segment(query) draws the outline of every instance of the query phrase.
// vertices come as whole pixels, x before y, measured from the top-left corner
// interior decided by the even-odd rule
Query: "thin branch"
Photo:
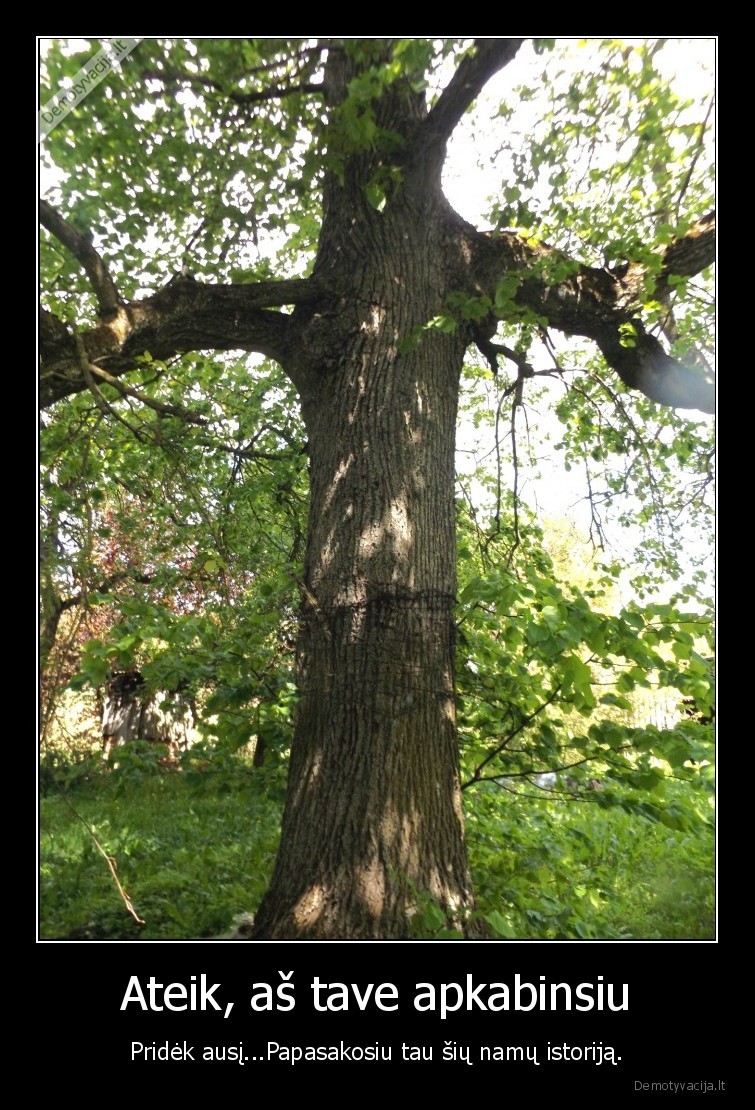
[[[519,527],[519,467],[517,449],[516,422],[517,409],[522,405],[522,380],[518,378],[516,383],[517,389],[511,409],[510,421],[513,473],[514,477],[512,491],[514,541],[509,551],[506,563],[506,569],[510,567],[514,555],[521,542]]]
[[[677,222],[678,221],[680,212],[681,204],[688,188],[697,162],[703,149],[703,141],[709,118],[713,109],[714,101],[714,97],[711,96],[707,111],[704,119],[700,126],[696,148],[689,167],[681,186],[677,197],[675,209]]]
[[[105,594],[110,592],[113,587],[126,580],[130,580],[142,584],[150,584],[153,580],[151,575],[133,572],[129,570],[123,570],[114,573],[85,591],[81,590],[76,594],[64,599],[60,599],[58,606],[61,613],[80,604],[92,593]]]
[[[299,451],[266,452],[248,448],[240,448],[214,441],[200,439],[195,441],[199,446],[203,446],[231,454],[238,460],[257,460],[277,462],[294,460],[303,452]]]
[[[501,456],[500,423],[503,402],[505,397],[503,395],[496,407],[495,426],[496,483],[496,509],[494,518],[496,527],[494,531],[488,539],[488,544],[492,538],[500,533],[501,525],[502,490],[502,463]]]
[[[503,353],[520,367],[517,377],[503,392],[496,408],[495,427],[496,481],[496,509],[494,518],[496,525],[495,531],[488,537],[488,543],[500,533],[502,492],[500,443],[499,428],[503,404],[513,394],[514,398],[510,416],[510,434],[512,447],[513,479],[512,493],[514,541],[509,551],[506,563],[506,569],[510,567],[514,555],[521,542],[519,526],[519,465],[516,432],[516,414],[519,407],[523,408],[523,388],[525,379],[537,376],[555,376],[549,371],[535,372],[529,363],[510,349],[501,345],[487,344],[496,351]]]
[[[523,717],[520,723],[507,734],[504,738],[485,758],[475,769],[471,778],[461,785],[463,790],[481,780],[482,770],[506,748],[513,738],[530,725],[537,716],[554,701],[560,690],[562,684],[558,683],[544,701],[531,713]]]
[[[544,773],[531,769],[523,772],[510,772],[504,775],[482,775],[477,779],[464,784],[461,788],[481,782],[495,782],[514,796],[518,798],[541,800],[560,800],[566,797],[571,801],[585,801],[593,799],[595,791],[593,787],[588,788],[546,791],[544,787],[537,787],[541,794],[528,794],[518,790],[514,790],[501,783],[500,779],[525,779],[529,780],[529,776]],[[566,764],[561,764],[551,769],[557,774],[594,761],[600,757],[591,755]],[[630,750],[631,745],[622,745],[612,750],[612,754]],[[616,765],[606,756],[604,761],[610,765]]]
[[[73,806],[68,799],[64,797],[64,801],[75,817],[82,823],[92,839],[96,847],[106,861],[117,890],[125,905],[127,910],[138,925],[145,925],[146,921],[140,917],[133,905],[130,898],[124,889],[117,875],[117,866],[115,858],[107,853],[86,821]]]
[[[205,417],[176,405],[159,401],[149,397],[135,389],[126,385],[117,378],[92,363],[88,363],[89,370],[113,387],[123,396],[133,398],[161,415],[173,416],[185,422],[200,425],[207,425],[209,422]]]
[[[592,478],[587,457],[585,457],[584,461],[586,480],[588,492],[587,497],[590,507],[590,519],[589,538],[594,548],[605,552],[606,544],[606,538],[601,518],[598,512],[597,503],[597,495],[594,493],[592,485]],[[594,535],[597,534],[597,541]]]
[[[322,84],[305,83],[300,85],[276,85],[263,90],[246,93],[226,89],[221,83],[211,78],[174,71],[147,70],[140,75],[146,80],[159,81],[167,86],[183,84],[202,89],[208,89],[218,92],[236,104],[247,105],[283,98],[298,94],[324,94],[324,88]]]
[[[40,222],[52,235],[68,249],[81,264],[85,271],[95,294],[101,316],[116,310],[122,302],[118,290],[101,257],[87,237],[83,235],[77,230],[46,201],[40,199]]]
[[[530,363],[514,350],[503,344],[493,343],[491,339],[487,337],[482,329],[476,329],[474,333],[475,344],[486,359],[494,376],[498,374],[498,356],[502,355],[517,366],[520,376],[527,377],[535,377],[535,372]]]
[[[96,406],[104,415],[113,417],[141,442],[144,442],[144,437],[141,431],[132,425],[121,416],[105,398],[94,379],[92,371],[97,369],[89,361],[81,336],[77,331],[74,335],[74,340],[79,359],[79,366],[84,381],[92,394]]]

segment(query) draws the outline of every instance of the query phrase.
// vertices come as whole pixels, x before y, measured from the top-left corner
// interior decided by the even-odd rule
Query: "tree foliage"
[[[709,818],[713,650],[706,539],[711,534],[712,436],[713,91],[704,66],[692,92],[682,87],[680,59],[705,52],[690,40],[147,40],[53,129],[41,148],[41,636],[46,723],[64,685],[101,687],[112,670],[138,668],[152,690],[189,689],[201,708],[202,757],[255,744],[272,759],[293,758],[281,853],[263,908],[260,936],[401,936],[427,914],[453,936],[477,930],[459,814],[462,794],[471,829],[479,812],[562,802],[660,822],[679,832]],[[584,481],[587,527],[598,555],[553,558],[531,483],[558,467]],[[452,209],[441,188],[447,153],[465,127],[494,176],[494,196],[480,230]],[[91,56],[97,44],[59,40],[43,43],[41,103]],[[668,690],[688,712],[662,727],[638,718],[636,691]],[[506,936],[513,918],[485,905],[487,928]],[[547,801],[535,777],[552,768],[562,775]],[[458,402],[462,437],[454,486],[452,433]],[[318,809],[329,814],[321,841],[311,832]]]

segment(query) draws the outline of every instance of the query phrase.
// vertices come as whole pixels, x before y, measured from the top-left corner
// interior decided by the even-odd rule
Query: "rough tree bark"
[[[274,878],[257,918],[257,936],[372,937],[404,935],[417,894],[431,894],[458,922],[471,905],[471,885],[464,847],[454,715],[454,435],[458,385],[465,344],[460,337],[431,333],[411,353],[399,353],[400,340],[441,310],[446,290],[443,237],[427,200],[423,212],[410,205],[397,207],[389,220],[374,214],[364,221],[359,259],[333,324],[312,318],[304,329],[303,350],[322,352],[314,364],[304,357],[297,370],[311,453],[311,501],[299,654],[301,701],[292,750],[282,844]]]
[[[449,294],[495,299],[496,283],[508,272],[520,277],[514,301],[547,317],[551,326],[593,339],[622,381],[664,403],[713,410],[713,382],[674,360],[642,328],[636,300],[642,274],[578,267],[558,286],[548,282],[543,261],[554,253],[512,234],[480,234],[450,209],[439,184],[447,138],[489,77],[516,55],[518,40],[483,40],[465,57],[433,108],[403,80],[387,83],[372,106],[378,127],[392,135],[390,151],[374,146],[345,152],[338,172],[326,173],[323,220],[315,271],[310,279],[224,287],[177,279],[147,300],[125,305],[91,251],[44,209],[44,226],[77,254],[97,293],[102,324],[77,337],[47,312],[42,322],[43,403],[120,378],[146,349],[156,358],[199,348],[255,350],[278,360],[298,388],[309,439],[311,499],[298,654],[301,699],[293,739],[281,844],[273,879],[256,917],[255,938],[359,939],[407,936],[418,901],[429,895],[468,936],[473,899],[461,814],[454,702],[454,453],[457,394],[465,349],[475,340],[495,360],[494,317],[473,328],[462,319],[451,334],[426,325],[448,309]],[[367,53],[331,43],[324,77],[332,145],[337,149],[339,109]],[[666,258],[675,273],[697,272],[713,261],[715,228],[712,220],[668,248]],[[381,212],[368,204],[365,187],[389,163],[396,169]],[[632,349],[621,345],[619,328],[633,321],[638,341]],[[370,52],[373,66],[392,49],[387,41]]]
[[[458,388],[467,336],[429,331],[415,344],[408,338],[442,310],[456,273],[448,241],[448,210],[429,164],[434,156],[424,151],[415,166],[405,165],[400,198],[381,215],[366,202],[364,186],[374,167],[371,157],[354,158],[341,183],[331,176],[326,189],[322,244],[314,276],[340,285],[339,300],[322,311],[299,310],[302,344],[289,370],[299,386],[311,450],[311,500],[299,650],[300,704],[292,749],[281,846],[273,879],[257,915],[255,937],[366,938],[407,936],[418,899],[430,895],[461,929],[472,906],[472,889],[464,842],[454,707],[454,621],[455,587],[454,446]],[[424,120],[424,99],[400,87],[382,100],[377,122],[404,136]],[[327,81],[332,106],[344,96],[355,67],[340,51],[331,57]]]

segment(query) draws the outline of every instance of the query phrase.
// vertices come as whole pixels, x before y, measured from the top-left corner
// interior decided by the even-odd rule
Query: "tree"
[[[467,350],[477,348],[497,375],[506,360],[515,370],[508,394],[515,411],[535,370],[529,346],[554,331],[589,339],[599,355],[600,372],[613,374],[617,409],[634,390],[658,405],[713,412],[714,382],[695,333],[684,334],[685,286],[714,261],[715,224],[706,183],[696,170],[705,121],[681,122],[682,105],[654,68],[655,48],[606,44],[601,77],[576,73],[561,109],[579,119],[574,135],[599,135],[601,113],[615,90],[639,139],[625,167],[599,167],[590,182],[638,197],[610,220],[578,216],[561,196],[563,166],[551,174],[554,217],[572,251],[544,242],[528,225],[524,156],[493,231],[479,231],[453,210],[441,187],[448,142],[490,78],[532,49],[518,40],[258,40],[144,41],[124,67],[123,81],[99,84],[51,134],[44,148],[62,182],[40,206],[47,274],[56,273],[40,317],[41,405],[55,412],[86,391],[109,419],[125,405],[146,406],[156,426],[204,435],[217,416],[210,382],[193,352],[256,352],[280,367],[299,395],[309,463],[310,506],[301,582],[297,661],[299,698],[291,747],[288,792],[276,870],[256,918],[256,937],[322,939],[406,936],[418,898],[430,895],[453,925],[472,934],[473,896],[462,821],[455,701],[456,520],[454,450],[460,380]],[[81,57],[51,50],[45,63],[49,92],[81,66]],[[266,235],[277,240],[279,273],[252,249]],[[564,129],[554,127],[552,145],[539,147],[539,164],[552,169]],[[688,136],[683,152],[672,144],[672,128]]]

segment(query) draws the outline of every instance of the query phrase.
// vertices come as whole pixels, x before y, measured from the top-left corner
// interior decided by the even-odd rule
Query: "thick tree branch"
[[[46,201],[40,199],[40,222],[81,264],[86,273],[96,297],[100,314],[104,316],[116,310],[122,302],[116,286],[101,257],[87,237],[82,234],[67,221]]]
[[[523,43],[524,39],[484,39],[475,41],[475,51],[462,59],[454,75],[429,113],[423,125],[426,143],[443,146],[466,111],[477,97],[489,79],[512,60]]]
[[[609,365],[629,388],[637,389],[655,401],[673,407],[698,409],[712,414],[715,408],[715,382],[713,376],[697,365],[684,363],[669,356],[658,339],[647,334],[639,316],[640,296],[648,271],[637,263],[611,270],[578,265],[548,246],[527,241],[514,233],[484,234],[472,232],[461,237],[467,249],[462,264],[470,257],[475,292],[495,302],[498,283],[506,274],[520,279],[511,297],[511,310],[500,314],[508,319],[515,318],[517,309],[528,309],[565,334],[583,336],[595,341]],[[713,263],[715,256],[715,218],[711,213],[665,250],[663,270],[656,282],[656,297],[671,275],[692,276]],[[491,339],[497,319],[491,314],[487,330],[478,327],[474,341]],[[570,275],[555,282],[549,275],[569,262]]]
[[[715,211],[712,211],[691,227],[687,233],[671,242],[662,254],[663,266],[655,281],[654,297],[661,302],[674,291],[669,279],[673,277],[692,277],[714,264],[716,254],[716,226]],[[634,262],[618,266],[613,272],[620,277],[627,290],[635,296],[643,289],[647,272],[645,264]]]
[[[691,228],[687,233],[670,244],[664,254],[664,265],[657,285],[668,286],[668,278],[673,275],[692,277],[714,264],[716,254],[716,229],[715,210],[707,215]]]
[[[621,335],[618,328],[612,329],[607,325],[602,336],[594,337],[607,363],[629,388],[638,390],[656,402],[674,408],[692,408],[711,414],[715,412],[715,377],[692,363],[684,363],[668,355],[658,339],[646,333],[640,322],[635,319],[631,325],[636,333],[628,338]]]
[[[189,278],[178,277],[151,298],[122,305],[103,324],[80,335],[88,361],[117,377],[137,366],[139,356],[148,353],[155,359],[165,360],[179,353],[200,350],[238,350],[260,353],[285,365],[293,341],[291,315],[270,309],[286,305],[310,304],[322,296],[322,285],[315,279],[263,282],[245,285],[206,285]],[[45,408],[61,398],[87,389],[74,335],[58,317],[43,309],[40,321],[41,378],[40,405]]]

